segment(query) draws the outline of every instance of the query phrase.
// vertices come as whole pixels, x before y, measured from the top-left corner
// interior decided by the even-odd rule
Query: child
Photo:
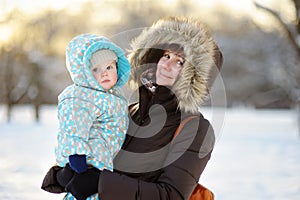
[[[56,161],[60,167],[69,166],[74,172],[70,177],[69,182],[62,184],[68,190],[69,184],[75,176],[86,171],[89,166],[95,167],[100,170],[107,169],[113,171],[113,159],[121,147],[128,127],[127,102],[125,98],[120,95],[119,87],[123,86],[128,80],[130,72],[130,65],[124,54],[123,50],[104,37],[91,34],[84,34],[75,37],[70,42],[66,51],[66,60],[67,68],[74,83],[66,88],[58,97],[58,117],[59,121],[58,144],[55,150]],[[69,192],[64,199],[75,199]],[[93,195],[87,199],[97,199],[97,195]]]

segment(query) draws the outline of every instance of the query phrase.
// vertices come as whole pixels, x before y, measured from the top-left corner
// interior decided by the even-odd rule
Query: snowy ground
[[[226,113],[225,123],[211,159],[202,177],[200,182],[214,191],[217,200],[299,200],[300,196],[300,137],[297,132],[296,115],[294,111],[288,110],[271,110],[257,111],[250,109],[228,109]],[[55,144],[57,124],[55,112],[55,107],[47,106],[42,108],[41,122],[37,124],[33,120],[33,113],[29,107],[15,108],[12,122],[7,124],[5,120],[5,108],[0,106],[0,178],[0,199],[11,200],[34,200],[61,199],[62,195],[56,195],[45,192],[39,188],[46,172],[54,163],[53,149]],[[208,110],[207,115],[211,114]]]

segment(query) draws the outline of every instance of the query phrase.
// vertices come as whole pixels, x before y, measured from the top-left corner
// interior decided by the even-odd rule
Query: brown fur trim
[[[185,62],[182,70],[178,79],[174,85],[173,89],[179,101],[179,106],[181,110],[194,113],[198,112],[199,107],[203,102],[207,95],[212,77],[212,71],[219,71],[222,65],[223,59],[222,54],[211,35],[208,28],[204,24],[197,20],[183,17],[168,17],[160,20],[154,24],[149,28],[144,30],[132,43],[132,51],[129,56],[129,58],[132,68],[132,73],[130,83],[134,83],[138,86],[140,81],[136,72],[141,65],[142,62],[145,63],[145,56],[150,49],[160,44],[175,43],[180,45],[184,48]]]

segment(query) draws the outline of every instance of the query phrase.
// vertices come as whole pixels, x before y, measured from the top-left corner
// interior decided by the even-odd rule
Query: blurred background
[[[205,22],[211,30],[224,55],[225,60],[221,74],[225,87],[227,102],[225,106],[229,107],[242,106],[257,108],[279,108],[296,109],[300,99],[299,85],[300,79],[299,61],[300,55],[300,38],[299,12],[300,0],[242,0],[238,1],[230,0],[211,0],[207,1],[193,0],[85,0],[54,0],[48,1],[0,0],[0,104],[6,105],[6,117],[9,122],[11,109],[15,104],[32,104],[35,109],[36,120],[39,120],[39,111],[41,105],[57,103],[57,96],[65,86],[71,83],[70,78],[65,67],[65,49],[68,42],[77,34],[90,32],[100,34],[109,37],[127,30],[151,26],[153,22],[164,16],[173,15],[182,15],[198,18]]]
[[[117,39],[119,45],[129,49],[128,43],[142,28],[150,26],[161,17],[172,15],[183,15],[200,19],[208,25],[224,55],[224,63],[214,95],[214,108],[207,106],[201,111],[212,123],[217,133],[217,143],[211,159],[201,178],[200,182],[214,191],[216,198],[221,200],[246,199],[298,200],[300,193],[300,105],[300,29],[299,18],[300,0],[134,0],[0,0],[0,156],[0,199],[19,200],[61,199],[41,190],[40,186],[46,172],[54,162],[54,149],[58,124],[55,110],[57,102],[57,95],[72,82],[65,67],[65,50],[68,43],[74,36],[83,33],[94,33]]]

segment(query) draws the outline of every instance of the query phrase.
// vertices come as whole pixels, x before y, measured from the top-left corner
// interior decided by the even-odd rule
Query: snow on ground
[[[295,112],[291,110],[268,110],[236,109],[227,109],[224,123],[211,159],[201,178],[200,182],[212,190],[215,194],[217,200],[280,200],[284,199],[291,200],[298,200],[300,196],[300,136],[298,132]],[[11,200],[45,200],[62,199],[62,195],[50,194],[40,189],[41,183],[46,172],[54,163],[54,155],[53,151],[56,140],[57,121],[54,106],[46,106],[42,107],[41,119],[40,123],[34,122],[31,107],[27,106],[18,107],[14,109],[12,122],[7,123],[5,117],[5,107],[0,106],[0,178],[0,199]],[[210,110],[205,110],[204,115],[211,116]]]

